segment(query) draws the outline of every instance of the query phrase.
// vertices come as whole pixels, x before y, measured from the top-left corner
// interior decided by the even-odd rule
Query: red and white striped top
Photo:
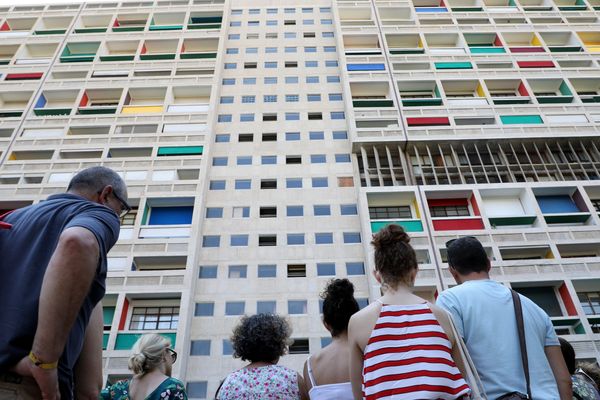
[[[385,399],[394,400],[437,399],[457,399],[469,394],[470,390],[453,360],[451,354],[451,343],[428,305],[424,303],[412,305],[382,305],[380,313],[365,350],[363,360],[363,398],[367,400]]]

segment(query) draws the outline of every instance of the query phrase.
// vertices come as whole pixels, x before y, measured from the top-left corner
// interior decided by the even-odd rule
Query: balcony
[[[554,5],[551,0],[520,0],[520,3],[524,11],[529,12],[545,12],[554,10]]]
[[[423,232],[423,225],[421,219],[421,214],[413,192],[393,192],[387,193],[384,192],[380,193],[367,193],[367,201],[369,209],[371,232],[376,234],[381,229],[390,224],[396,224],[402,226],[406,232]]]
[[[444,1],[445,0],[413,0],[414,9],[417,14],[424,13],[447,13],[448,9]]]
[[[170,105],[167,108],[167,113],[203,113],[208,112],[210,101],[211,86],[187,86],[185,87],[172,87],[172,97],[170,101]]]
[[[422,40],[419,34],[386,34],[385,36],[387,45],[389,49],[390,55],[415,54],[424,54],[425,51]]]
[[[482,0],[484,6],[485,11],[492,13],[514,13],[519,11],[518,7],[515,0]]]
[[[600,53],[600,32],[577,32],[577,34],[583,43],[587,51],[593,53]]]
[[[112,30],[115,32],[126,32],[143,31],[146,26],[148,18],[148,14],[119,14],[115,20],[113,24]]]
[[[392,7],[383,6],[377,7],[378,9],[380,21],[383,26],[393,26],[410,25],[414,24],[414,18],[412,8],[406,5],[399,4]]]
[[[569,80],[574,89],[583,103],[600,103],[600,78],[571,78]]]
[[[427,33],[424,36],[427,48],[427,52],[432,55],[461,55],[466,53],[465,47],[466,46],[460,35],[452,33],[439,34]]]
[[[152,31],[163,31],[182,30],[183,28],[185,17],[185,13],[155,13],[150,23],[149,30]]]
[[[340,7],[338,8],[340,20],[340,24],[342,27],[363,26],[374,26],[375,24],[371,9],[368,5],[367,7],[358,5],[353,7],[343,7],[340,3]]]
[[[34,31],[34,35],[44,35],[65,34],[73,18],[74,17],[68,16],[63,17],[43,17],[39,20],[35,26]]]
[[[435,81],[399,81],[397,82],[402,105],[404,107],[414,107],[437,106],[442,105],[442,99],[436,83]]]
[[[120,101],[123,90],[121,89],[86,89],[83,94],[78,107],[78,114],[83,115],[108,114],[115,114]]]
[[[548,225],[581,225],[587,223],[591,215],[580,192],[574,188],[562,187],[560,188],[535,188],[534,193],[539,207]]]
[[[51,61],[58,48],[58,43],[29,43],[21,46],[21,47],[17,53],[15,63],[17,65],[42,65],[49,64]]]
[[[447,4],[453,12],[479,12],[483,11],[483,4],[481,0],[447,0],[446,2]]]
[[[382,53],[378,35],[373,34],[365,35],[346,35],[343,35],[344,50],[346,56],[366,56],[381,55]],[[350,62],[351,58],[348,62]]]
[[[350,85],[353,107],[356,108],[378,108],[393,107],[394,103],[390,96],[390,90],[387,82],[351,82]]]
[[[74,31],[77,34],[98,33],[102,33],[106,32],[111,21],[113,15],[107,14],[105,15],[85,15],[80,18],[77,22]]]
[[[560,11],[584,11],[589,10],[584,0],[554,0],[555,5],[557,6]]]
[[[139,45],[139,41],[135,40],[128,40],[124,41],[106,41],[100,51],[100,60],[104,62],[133,61],[137,52]]]
[[[21,117],[31,98],[34,92],[30,91],[10,91],[8,92],[0,92],[0,118]]]
[[[0,38],[8,38],[23,37],[28,36],[30,32],[36,23],[37,18],[7,18],[0,27]]]
[[[191,12],[187,27],[189,29],[220,29],[222,22],[222,13],[218,12]]]
[[[540,35],[548,47],[550,52],[557,53],[561,53],[565,52],[572,53],[578,53],[583,51],[582,43],[580,42],[575,34],[571,32],[540,32]]]
[[[446,104],[449,106],[472,107],[483,106],[487,106],[488,102],[482,84],[477,80],[453,80],[449,81],[442,81],[441,83],[446,99]]]
[[[506,105],[531,104],[531,97],[524,83],[519,79],[486,79],[484,82],[492,99],[494,105]]]
[[[564,80],[559,78],[560,79],[528,79],[527,82],[529,86],[533,91],[538,103],[545,104],[572,103],[574,98],[573,94]]]
[[[504,32],[502,36],[511,53],[543,53],[545,50],[541,41],[537,34],[532,32]]]
[[[465,33],[464,35],[465,41],[468,47],[471,54],[497,54],[506,53],[501,40],[497,34],[493,33]]]
[[[489,189],[479,190],[482,198],[484,212],[489,221],[492,228],[517,227],[530,227],[534,225],[537,219],[534,207],[534,201],[529,193],[522,189],[515,189],[508,188],[500,190]]]
[[[183,59],[216,59],[219,41],[217,38],[212,38],[208,39],[184,39],[181,49],[180,58]]]
[[[80,90],[53,90],[51,91],[44,91],[39,97],[34,107],[34,114],[37,116],[49,116],[70,115]]]
[[[124,114],[145,114],[162,113],[164,110],[164,103],[166,92],[166,88],[157,87],[155,88],[133,88],[128,91],[121,113]]]
[[[181,238],[190,236],[193,211],[193,198],[150,198],[147,202],[142,216],[141,227],[139,235],[140,238]]]
[[[427,203],[434,231],[451,231],[474,230],[484,229],[484,225],[479,210],[477,203],[471,192],[461,191],[454,191],[450,192],[442,191],[432,191],[426,193]]]
[[[175,39],[171,40],[146,40],[143,45],[141,50],[140,57],[141,60],[171,60],[175,58],[177,52],[178,40]]]
[[[63,50],[60,57],[60,63],[86,62],[92,62],[94,59],[100,45],[100,42],[81,42],[79,43],[68,43]]]

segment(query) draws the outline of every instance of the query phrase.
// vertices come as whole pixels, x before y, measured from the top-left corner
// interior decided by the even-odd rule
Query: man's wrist
[[[31,350],[28,356],[28,357],[36,367],[46,370],[49,370],[56,369],[58,365],[58,361],[50,362],[43,361],[34,354]]]

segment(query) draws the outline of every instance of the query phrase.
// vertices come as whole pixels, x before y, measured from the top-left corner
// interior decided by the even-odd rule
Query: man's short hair
[[[71,180],[66,191],[76,191],[88,193],[96,193],[101,191],[105,187],[109,185],[112,186],[117,195],[125,199],[127,198],[126,186],[123,180],[116,172],[109,168],[101,166],[97,166],[93,167],[87,168],[77,173]]]
[[[447,245],[448,264],[462,275],[466,275],[470,273],[487,271],[489,264],[489,260],[486,252],[481,243],[475,237],[462,237],[453,241]]]

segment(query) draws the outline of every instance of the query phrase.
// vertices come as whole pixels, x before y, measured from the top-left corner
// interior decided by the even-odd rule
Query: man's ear
[[[104,187],[98,195],[99,197],[99,203],[102,204],[106,204],[108,201],[108,197],[113,191],[113,187],[110,185],[108,185]]]

